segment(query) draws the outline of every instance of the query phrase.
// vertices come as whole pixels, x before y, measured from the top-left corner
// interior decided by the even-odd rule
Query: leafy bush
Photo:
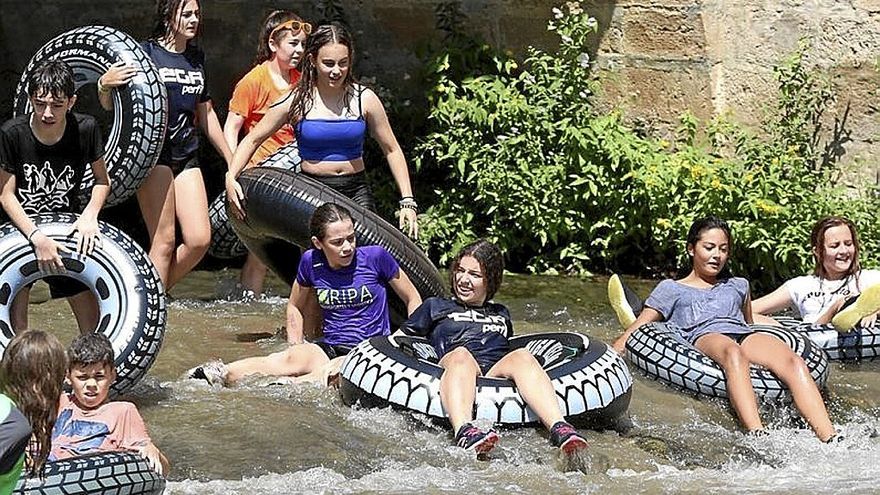
[[[627,125],[619,112],[601,113],[594,106],[594,94],[600,90],[587,49],[597,24],[577,2],[566,2],[564,10],[556,9],[548,27],[560,36],[559,48],[551,54],[531,47],[521,66],[507,56],[494,55],[494,72],[463,78],[461,68],[451,66],[449,54],[439,53],[431,67],[436,75],[429,93],[431,130],[418,146],[417,163],[443,179],[437,202],[426,211],[423,242],[437,258],[479,234],[494,240],[507,252],[511,268],[543,272],[585,273],[595,269],[637,272],[666,272],[682,261],[684,235],[694,218],[711,213],[731,221],[737,245],[732,262],[734,270],[766,288],[812,267],[808,244],[810,227],[820,216],[833,213],[850,216],[862,230],[866,254],[872,262],[878,256],[875,190],[845,191],[834,185],[842,171],[838,164],[845,133],[845,113],[828,132],[826,111],[835,100],[832,82],[804,65],[807,43],[774,70],[780,92],[764,123],[753,133],[723,116],[705,124],[686,113],[672,142],[640,135]]]

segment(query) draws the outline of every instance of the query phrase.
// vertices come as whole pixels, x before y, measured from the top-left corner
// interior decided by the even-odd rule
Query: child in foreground
[[[37,329],[17,333],[9,342],[0,362],[0,410],[5,412],[0,427],[0,494],[12,493],[21,475],[32,477],[41,476],[49,454],[51,433],[57,413],[57,398],[60,393],[67,361],[63,346],[54,335]]]
[[[110,402],[108,398],[111,384],[115,381],[114,352],[108,338],[102,333],[90,333],[75,337],[68,350],[69,364],[67,378],[72,388],[72,393],[61,395],[56,422],[52,434],[52,446],[49,460],[59,460],[98,452],[119,451],[134,451],[142,455],[161,476],[169,471],[169,462],[150,439],[143,420],[133,403],[120,401]]]

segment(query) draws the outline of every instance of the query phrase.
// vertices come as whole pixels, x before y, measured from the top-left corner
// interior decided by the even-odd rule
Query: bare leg
[[[801,357],[797,355],[783,342],[773,336],[761,334],[753,334],[742,343],[741,348],[749,361],[764,366],[786,384],[791,392],[797,408],[820,440],[826,441],[834,435],[835,431],[831,422],[821,395],[806,365]]]
[[[524,349],[518,349],[507,354],[488,371],[487,376],[506,378],[513,380],[519,392],[525,401],[538,416],[548,430],[556,423],[564,420],[558,402],[557,397],[549,377],[531,353]]]
[[[167,288],[172,287],[191,271],[207,252],[210,242],[210,221],[208,211],[208,203],[203,178],[200,169],[188,169],[179,174],[174,180],[175,202],[175,210],[177,219],[181,227],[183,243],[177,248],[171,264]]]
[[[252,291],[255,296],[259,296],[263,291],[264,283],[267,272],[267,268],[257,256],[249,252],[245,262],[241,269],[240,282],[243,288],[247,290]]]
[[[753,315],[755,325],[756,324],[768,325],[777,326],[782,326],[780,322],[769,316],[764,315],[755,313]]]
[[[249,375],[288,376],[298,376],[307,374],[317,370],[329,362],[329,358],[319,346],[308,342],[301,344],[293,345],[282,351],[265,356],[247,358],[228,364],[227,368],[226,383],[231,384]]]
[[[136,193],[143,218],[146,224],[150,240],[149,257],[154,264],[164,285],[166,291],[170,288],[168,284],[175,244],[175,216],[174,209],[175,197],[173,185],[173,174],[170,168],[164,165],[156,165]]]
[[[481,373],[478,364],[468,350],[463,347],[459,347],[445,354],[439,363],[444,369],[440,382],[440,390],[441,402],[449,417],[454,432],[458,432],[462,425],[472,420],[472,414],[476,393],[476,379]]]
[[[750,363],[740,345],[725,335],[715,333],[701,336],[697,339],[695,346],[723,368],[726,380],[728,396],[732,405],[744,428],[749,431],[759,430],[763,427],[759,415],[756,397],[750,379]]]
[[[24,287],[16,295],[12,303],[10,310],[10,316],[12,328],[17,334],[28,329],[28,310],[30,287]]]
[[[83,291],[83,292],[67,298],[68,303],[72,310],[76,319],[80,333],[83,334],[93,332],[96,330],[100,316],[100,312],[97,300],[94,294],[90,291]]]

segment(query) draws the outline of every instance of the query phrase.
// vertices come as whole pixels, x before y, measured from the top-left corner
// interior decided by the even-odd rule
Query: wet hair
[[[301,76],[297,84],[288,114],[288,119],[291,125],[295,125],[310,111],[314,103],[314,89],[317,83],[317,68],[314,61],[318,60],[318,53],[321,48],[329,44],[337,43],[347,47],[349,60],[349,68],[344,83],[346,89],[344,97],[344,106],[348,106],[353,96],[348,89],[353,87],[356,82],[352,70],[354,59],[354,46],[352,37],[348,30],[341,24],[335,22],[317,27],[309,36],[306,41],[300,65],[301,69]]]
[[[50,94],[55,98],[65,97],[70,98],[75,95],[74,75],[72,70],[69,65],[60,59],[53,59],[40,62],[30,74],[27,82],[28,96],[33,97]]]
[[[150,38],[157,41],[162,41],[168,39],[171,35],[172,31],[172,27],[176,21],[180,21],[182,17],[182,11],[178,12],[188,0],[156,0],[156,10],[154,16],[154,26]],[[200,10],[201,4],[200,0],[196,0]],[[197,33],[201,31],[201,22],[199,26]],[[177,15],[178,19],[174,20]]]
[[[343,206],[333,203],[328,202],[318,207],[314,212],[310,218],[309,227],[310,235],[320,240],[325,239],[327,227],[334,222],[348,220],[353,222],[350,212]]]
[[[67,368],[67,358],[63,346],[54,335],[40,330],[28,330],[15,335],[6,348],[0,363],[0,390],[12,400],[27,419],[33,431],[30,453],[27,457],[26,466],[27,475],[33,477],[41,474],[51,448],[51,435],[58,412],[58,405],[62,390],[62,384]]]
[[[83,367],[98,364],[114,367],[114,351],[108,337],[104,333],[90,332],[78,336],[72,341],[67,351],[68,361],[69,359],[68,369],[71,370],[76,367]]]
[[[254,65],[258,65],[272,58],[273,54],[269,47],[269,37],[275,28],[285,22],[292,20],[303,21],[301,17],[290,11],[284,10],[275,10],[268,15],[263,21],[258,42]],[[277,31],[272,38],[277,46],[287,33],[292,31],[288,28]]]
[[[728,240],[728,246],[732,248],[733,240],[731,230],[727,222],[716,216],[710,215],[693,222],[688,232],[686,243],[692,267],[693,256],[690,254],[690,250],[694,248],[704,232],[713,229],[720,229],[725,233]],[[726,263],[719,274],[718,278],[729,278],[732,276],[729,269],[729,264]]]
[[[459,267],[462,259],[466,256],[471,256],[479,263],[486,285],[486,301],[491,300],[499,289],[502,282],[504,265],[503,256],[500,249],[494,244],[484,239],[478,239],[462,248],[457,254],[450,264],[450,283],[451,289],[454,295],[456,294],[455,285],[455,274]]]
[[[849,219],[839,216],[827,216],[817,221],[814,225],[812,229],[810,238],[811,248],[815,261],[814,274],[823,280],[827,277],[827,273],[822,262],[824,253],[825,233],[831,228],[843,225],[847,226],[852,237],[854,250],[853,261],[846,273],[847,277],[855,275],[857,277],[860,270],[859,256],[860,250],[860,246],[856,229],[853,223]]]

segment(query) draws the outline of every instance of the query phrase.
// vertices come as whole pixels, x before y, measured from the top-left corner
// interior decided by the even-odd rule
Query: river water
[[[682,394],[634,373],[635,381],[630,412],[635,427],[625,436],[612,432],[586,432],[592,448],[576,465],[562,461],[547,441],[544,430],[528,428],[501,431],[501,442],[486,462],[451,445],[450,433],[420,417],[392,410],[362,410],[345,407],[334,392],[314,385],[266,386],[265,380],[254,379],[230,389],[215,391],[202,382],[180,379],[186,369],[216,356],[229,360],[283,349],[283,340],[272,335],[284,322],[286,288],[275,278],[270,285],[270,296],[249,303],[222,299],[237,278],[236,270],[194,273],[173,290],[163,350],[145,380],[126,398],[138,404],[155,442],[173,463],[166,494],[403,493],[606,493],[878,493],[873,469],[880,465],[878,406],[880,395],[880,363],[833,364],[828,389],[831,417],[846,438],[835,445],[821,445],[786,406],[768,405],[764,407],[771,434],[760,437],[743,436],[725,403]],[[605,297],[606,278],[585,279],[510,275],[496,298],[510,307],[517,333],[577,330],[609,343],[620,330]],[[31,318],[37,328],[70,328],[72,317],[63,301],[31,305]],[[637,291],[646,296],[653,282],[631,281]]]

